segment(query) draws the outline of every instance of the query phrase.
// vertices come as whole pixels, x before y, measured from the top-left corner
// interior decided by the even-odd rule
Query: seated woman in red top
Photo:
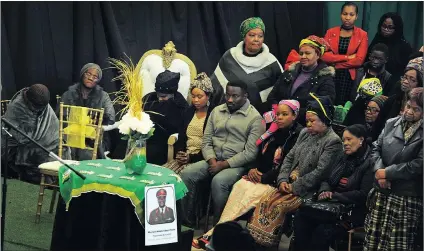
[[[343,105],[349,100],[352,86],[356,75],[356,68],[359,68],[364,62],[367,55],[368,39],[368,33],[354,25],[358,15],[358,9],[357,5],[351,2],[347,2],[342,6],[341,13],[341,19],[343,25],[331,28],[326,33],[325,38],[330,45],[331,51],[325,52],[321,59],[329,65],[334,65],[336,69],[335,81],[336,91],[336,98],[335,105]]]

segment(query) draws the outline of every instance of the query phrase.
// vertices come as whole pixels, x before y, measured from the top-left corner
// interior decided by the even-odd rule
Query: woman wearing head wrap
[[[402,18],[398,14],[393,12],[389,12],[384,14],[380,19],[377,28],[377,32],[369,47],[372,48],[375,44],[380,43],[386,44],[389,49],[389,54],[388,61],[386,64],[386,70],[391,73],[394,77],[396,81],[402,76],[403,70],[408,63],[409,57],[412,52],[412,48],[410,44],[405,40],[403,28],[403,22]]]
[[[367,132],[367,136],[371,140],[374,133],[374,124],[379,115],[381,110],[385,107],[384,105],[388,98],[387,96],[379,95],[372,98],[372,99],[367,102],[357,100],[350,109],[343,123],[344,125],[349,126],[355,124],[360,124],[366,126]]]
[[[12,99],[8,105],[4,118],[19,128],[32,138],[42,145],[48,150],[52,152],[57,152],[59,143],[59,121],[49,103],[50,97],[50,93],[47,87],[41,84],[35,84],[18,92]],[[18,133],[13,132],[13,138],[8,139],[8,162],[9,166],[19,173],[21,179],[33,183],[40,183],[40,175],[38,165],[52,160],[44,151],[33,144],[26,138]],[[5,141],[2,139],[2,148],[5,147]],[[3,154],[5,149],[1,149]]]
[[[393,95],[388,98],[383,109],[381,109],[380,113],[374,124],[372,139],[376,141],[384,126],[388,119],[396,117],[403,112],[403,109],[407,99],[408,92],[414,88],[423,86],[423,59],[424,58],[421,57],[410,60],[404,71],[404,74],[401,78],[397,85],[398,91]]]
[[[323,39],[316,36],[310,36],[301,41],[299,46],[300,62],[296,62],[291,65],[288,70],[283,73],[275,84],[271,92],[268,97],[268,102],[273,105],[277,104],[280,99],[295,99],[299,101],[302,108],[299,117],[299,121],[303,126],[305,123],[305,110],[308,101],[312,99],[309,93],[312,92],[322,96],[329,96],[333,101],[335,98],[335,88],[333,80],[334,72],[334,68],[326,65],[320,58],[328,48],[328,43]]]
[[[422,178],[423,162],[423,87],[413,89],[409,94],[402,115],[388,120],[377,141],[373,143],[374,147],[372,153],[373,169],[375,180],[373,189],[369,195],[369,212],[365,221],[365,234],[364,251],[381,250],[415,250],[417,230],[422,219],[423,205],[423,182]]]
[[[342,25],[331,28],[326,32],[325,39],[330,43],[331,51],[325,53],[322,58],[327,64],[334,65],[336,69],[335,82],[337,97],[334,105],[344,105],[350,98],[353,82],[356,78],[356,71],[364,62],[367,55],[368,37],[367,32],[355,26],[355,22],[358,17],[358,6],[352,2],[346,2],[341,9],[341,16]]]
[[[329,247],[335,240],[343,238],[349,229],[363,226],[366,213],[367,212],[365,204],[368,192],[372,189],[373,178],[371,158],[371,147],[366,143],[367,131],[364,125],[355,124],[348,127],[344,130],[343,134],[344,154],[333,160],[333,163],[330,175],[322,182],[314,200],[323,201],[332,201],[348,205],[355,205],[351,215],[340,222],[335,222],[325,216],[319,211],[310,211],[310,208],[302,207],[295,213],[294,240],[294,250],[305,251],[328,251]]]
[[[212,83],[206,73],[202,72],[195,77],[190,86],[190,89],[192,105],[185,110],[182,115],[182,126],[179,128],[178,139],[174,146],[174,160],[165,164],[165,167],[169,168],[178,174],[185,168],[187,164],[194,163],[203,160],[203,156],[201,150],[202,139],[204,130],[206,126],[206,122],[210,114],[214,107],[210,101],[214,93]]]
[[[65,105],[79,106],[97,109],[104,109],[103,121],[103,125],[113,125],[115,121],[115,112],[112,101],[107,93],[98,84],[102,78],[102,71],[99,65],[92,63],[87,63],[80,70],[80,81],[70,86],[66,92],[62,95],[61,100]],[[77,160],[85,160],[93,158],[90,150],[72,149],[72,159]],[[111,145],[110,138],[107,132],[103,133],[102,146],[99,146],[99,158],[103,158],[103,152],[111,150]]]
[[[386,96],[380,95],[370,99],[372,100],[368,102],[365,112],[365,119],[366,125],[368,130],[371,131],[373,124],[377,118],[381,109],[383,109],[385,101],[389,98]]]
[[[217,67],[211,77],[212,82],[215,90],[222,89],[229,82],[236,82],[241,81],[247,84],[248,88],[248,97],[250,102],[261,114],[268,110],[263,104],[266,100],[267,96],[273,85],[283,71],[281,66],[273,54],[271,54],[268,47],[264,42],[265,26],[261,18],[257,17],[251,17],[242,22],[240,28],[240,32],[242,41],[236,46],[226,51],[220,60]],[[223,94],[220,102],[223,103]]]
[[[243,176],[239,181],[235,183],[228,200],[219,220],[218,224],[234,220],[248,212],[257,206],[262,196],[268,192],[276,190],[276,179],[282,162],[296,142],[302,127],[296,120],[299,113],[300,105],[298,101],[294,100],[281,100],[275,110],[265,114],[264,118],[268,123],[272,123],[277,127],[264,132],[258,145],[259,153],[254,164],[254,168],[250,169],[247,175]],[[200,247],[207,242],[214,229],[211,229],[200,238],[193,240],[193,247]]]
[[[331,128],[331,123],[333,118],[334,108],[329,97],[317,97],[312,94],[310,95],[315,99],[309,103],[306,114],[307,118],[307,127],[301,131],[295,144],[286,157],[281,165],[276,184],[278,188],[268,191],[264,193],[255,209],[253,217],[249,221],[248,228],[257,243],[263,246],[270,247],[278,245],[283,231],[275,231],[283,225],[287,213],[293,212],[298,209],[301,204],[302,199],[311,197],[319,188],[320,183],[328,176],[334,160],[337,156],[342,155],[342,144],[340,139]]]
[[[343,125],[347,125],[360,124],[370,126],[375,121],[375,117],[371,124],[366,123],[364,114],[366,113],[367,106],[373,98],[381,96],[383,89],[378,78],[364,78],[361,82],[357,89],[356,93],[356,98],[348,112],[343,122]],[[369,128],[369,129],[371,133],[371,128]],[[384,96],[386,99],[388,97]]]
[[[169,137],[174,133],[178,133],[183,123],[181,119],[184,111],[188,106],[188,104],[186,100],[178,90],[178,85],[180,78],[180,73],[177,73],[166,70],[157,76],[155,84],[155,91],[148,94],[143,97],[144,111],[149,114],[152,121],[155,125],[155,133],[147,141],[147,149],[146,153],[148,162],[153,164],[162,165],[167,162],[167,151],[168,147],[167,142]]]

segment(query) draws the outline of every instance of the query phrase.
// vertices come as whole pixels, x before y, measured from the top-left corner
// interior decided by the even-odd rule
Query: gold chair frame
[[[178,53],[173,42],[169,41],[161,50],[156,49],[145,52],[139,61],[139,64],[142,65],[143,61],[150,55],[155,55],[160,56],[163,60],[163,65],[165,69],[169,69],[171,62],[175,59],[179,59],[188,64],[190,72],[190,79],[193,80],[197,75],[197,71],[196,67],[192,61],[186,56],[182,54]],[[173,161],[174,151],[174,145],[178,138],[173,135],[171,135],[167,141],[168,147],[167,162]],[[187,99],[188,103],[191,104],[191,96],[188,92]]]
[[[58,177],[58,170],[45,169],[40,167],[39,169],[41,174],[40,188],[37,206],[36,217],[36,223],[39,223],[41,214],[41,211],[45,188],[48,187],[53,189],[53,192],[50,206],[49,213],[52,213],[55,204],[57,191],[59,186],[56,180],[52,183],[46,183],[46,174],[54,177]],[[82,149],[93,150],[92,158],[93,160],[97,158],[98,147],[101,141],[102,131],[102,126],[104,111],[103,107],[102,109],[87,108],[90,119],[89,124],[85,125],[95,128],[96,134],[95,138],[90,137],[86,137],[86,139],[94,139],[94,147],[86,147]],[[68,110],[67,111],[67,116],[69,116],[69,109],[79,106],[64,105],[63,101],[60,103],[59,124],[59,143],[58,156],[62,158],[64,146],[71,147],[64,142],[64,134],[64,124],[72,124],[73,122],[68,121],[68,117],[65,121],[64,118],[64,109]],[[56,96],[57,100],[60,101],[60,96]],[[94,114],[94,118],[92,117]]]

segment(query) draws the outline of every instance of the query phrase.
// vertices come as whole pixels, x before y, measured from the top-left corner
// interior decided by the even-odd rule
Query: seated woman
[[[50,93],[47,87],[41,84],[35,84],[28,88],[25,88],[14,95],[8,106],[4,118],[16,126],[47,149],[57,154],[59,143],[59,121],[49,103],[50,97]],[[27,138],[15,131],[9,130],[13,137],[8,139],[8,158],[7,162],[9,167],[16,172],[22,180],[32,183],[39,184],[41,176],[37,165],[54,160],[47,155],[49,154],[30,142]],[[5,151],[5,136],[2,130],[2,157],[4,157]]]
[[[403,109],[407,99],[408,92],[414,88],[419,87],[423,87],[423,76],[424,72],[423,67],[423,57],[421,57],[410,60],[404,71],[404,75],[402,76],[400,81],[398,85],[398,90],[395,95],[391,96],[387,99],[385,103],[385,107],[381,110],[373,126],[372,140],[375,141],[378,137],[382,131],[385,125],[386,121],[390,119],[398,116],[403,113]]]
[[[179,131],[182,126],[182,121],[181,119],[184,111],[188,106],[187,102],[178,90],[178,85],[180,77],[180,73],[176,73],[166,70],[157,76],[155,84],[155,92],[152,92],[144,96],[143,101],[144,106],[143,108],[145,112],[149,114],[152,121],[155,125],[155,131],[152,137],[147,140],[147,146],[146,153],[148,162],[153,164],[162,165],[166,163],[167,159],[167,151],[168,147],[167,143],[169,136]]]
[[[359,10],[357,5],[352,2],[346,2],[341,9],[341,16],[342,25],[331,28],[326,32],[325,39],[330,45],[331,51],[325,53],[322,58],[324,62],[335,66],[336,70],[335,78],[335,82],[337,97],[334,105],[343,105],[350,100],[350,97],[354,79],[356,79],[356,71],[364,62],[367,55],[368,37],[367,32],[358,27],[354,26],[357,19]]]
[[[375,177],[374,187],[369,196],[370,200],[368,204],[370,209],[365,221],[365,234],[364,251],[379,250],[414,250],[416,235],[423,211],[423,88],[416,88],[410,92],[402,115],[387,121],[383,131],[373,144],[374,148],[372,152],[373,170]]]
[[[328,251],[330,245],[335,239],[339,239],[346,235],[347,230],[357,227],[363,226],[366,213],[366,208],[365,204],[368,193],[372,187],[373,179],[371,157],[371,150],[366,141],[367,132],[365,126],[356,124],[348,127],[343,132],[344,154],[337,160],[335,160],[331,173],[326,181],[322,182],[319,190],[317,196],[318,201],[335,201],[349,205],[355,205],[351,215],[347,220],[343,219],[342,223],[332,221],[328,218],[320,216],[319,211],[315,213],[300,208],[295,214],[294,231],[295,236],[294,241],[294,249],[301,251],[313,250],[316,251]]]
[[[374,77],[370,78],[363,79],[355,91],[355,97],[351,107],[348,112],[343,122],[344,125],[360,124],[364,124],[363,119],[364,119],[363,115],[367,105],[371,100],[373,98],[377,96],[382,95],[383,89],[381,83],[379,79]]]
[[[61,101],[66,105],[78,106],[99,109],[103,108],[104,110],[103,120],[102,125],[113,125],[115,121],[115,112],[113,104],[108,94],[99,85],[102,78],[102,71],[99,65],[92,63],[88,63],[82,67],[80,71],[80,81],[70,86],[66,92],[62,96]],[[71,148],[72,160],[87,160],[92,159],[92,151],[73,148]],[[105,132],[103,135],[102,146],[99,145],[98,158],[104,158],[104,152],[108,151],[112,148],[109,134]],[[90,141],[86,143],[93,144]]]
[[[268,95],[271,90],[273,85],[279,77],[283,71],[282,67],[274,55],[270,53],[268,46],[264,43],[265,25],[260,17],[252,17],[243,21],[240,27],[240,32],[242,41],[237,44],[237,46],[227,50],[221,58],[214,72],[211,76],[214,89],[219,91],[223,95],[217,96],[222,99],[219,103],[223,103],[224,99],[223,90],[228,82],[237,82],[241,81],[247,84],[250,103],[262,114],[268,110],[264,104]]]
[[[247,175],[234,184],[231,193],[219,220],[218,224],[234,220],[248,212],[257,206],[261,197],[265,193],[276,189],[276,179],[279,172],[279,168],[283,160],[287,155],[295,144],[301,130],[302,126],[296,122],[300,106],[299,102],[295,100],[282,100],[279,103],[276,111],[272,111],[264,118],[271,117],[270,122],[275,122],[277,126],[276,130],[269,130],[263,134],[257,143],[259,150],[254,166],[255,168],[250,169]],[[213,232],[213,228],[201,237],[193,241],[193,246],[198,248],[208,241]]]
[[[212,82],[206,74],[202,72],[196,76],[190,86],[190,90],[192,97],[192,105],[185,110],[182,116],[183,124],[178,133],[178,139],[174,146],[174,155],[175,159],[171,162],[167,163],[165,167],[169,168],[178,174],[184,169],[187,164],[194,163],[203,160],[203,156],[201,151],[201,147],[203,135],[203,132],[206,126],[206,122],[211,112],[216,105],[210,103],[214,90],[212,86]]]
[[[305,112],[308,100],[313,100],[309,94],[311,92],[321,96],[329,96],[333,102],[335,98],[335,88],[333,80],[334,72],[334,68],[328,66],[320,59],[328,47],[326,41],[321,38],[314,36],[309,36],[309,37],[301,41],[299,47],[299,52],[300,56],[297,62],[292,64],[289,68],[289,70],[283,73],[275,84],[267,99],[267,100],[270,105],[274,105],[283,99],[295,99],[299,101],[302,108],[299,115],[299,123],[305,126]]]
[[[333,116],[334,108],[329,97],[316,97],[312,94],[317,99],[310,102],[306,113],[307,127],[301,131],[296,143],[284,160],[277,179],[277,188],[269,189],[262,196],[254,212],[253,216],[249,221],[248,228],[257,243],[262,246],[271,247],[277,246],[280,240],[282,233],[282,226],[284,222],[286,214],[297,210],[301,204],[303,199],[310,197],[318,190],[321,183],[328,175],[331,170],[334,159],[343,154],[343,147],[340,139],[330,126]]]
[[[381,110],[384,106],[384,104],[388,97],[381,95],[379,95],[372,98],[369,102],[365,103],[361,100],[357,100],[349,111],[343,123],[344,125],[349,126],[354,124],[358,124],[365,125],[367,129],[367,138],[372,137],[372,133],[373,125],[379,114]]]

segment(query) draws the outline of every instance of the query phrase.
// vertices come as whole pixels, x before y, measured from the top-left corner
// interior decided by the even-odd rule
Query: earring
[[[362,145],[363,140],[362,142],[361,140],[360,145]]]
[[[208,100],[206,105],[209,106],[210,106],[210,101]]]

